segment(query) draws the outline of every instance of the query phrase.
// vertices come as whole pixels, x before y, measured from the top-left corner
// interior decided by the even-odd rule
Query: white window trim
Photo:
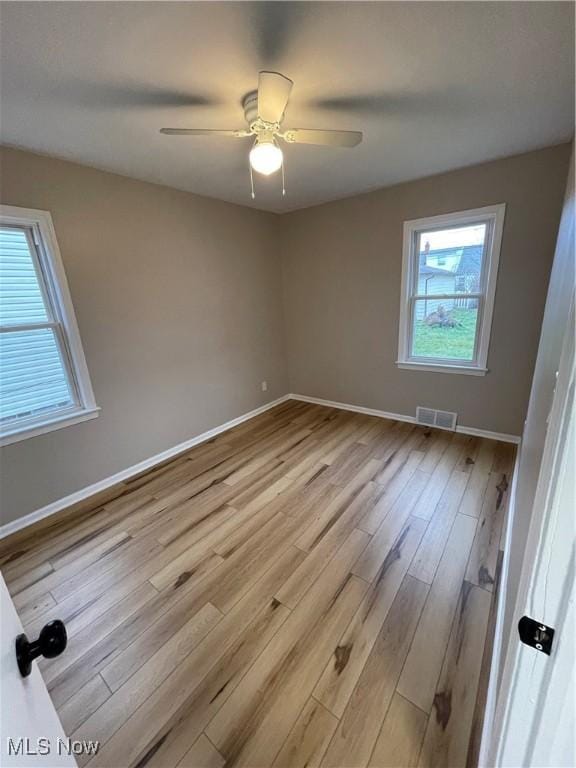
[[[51,215],[48,211],[29,209],[5,205],[0,205],[0,223],[6,225],[26,226],[32,229],[49,290],[53,293],[52,299],[53,309],[65,333],[64,343],[79,402],[70,408],[49,413],[16,424],[0,436],[0,446],[11,444],[16,442],[97,417],[100,409],[96,404],[73,306]]]
[[[483,376],[488,372],[487,361],[491,331],[499,261],[506,204],[490,206],[408,221],[404,222],[402,278],[398,352],[397,366],[402,369]],[[486,261],[483,284],[480,294],[482,298],[475,349],[475,359],[469,363],[452,359],[410,357],[410,348],[411,318],[411,288],[413,284],[415,260],[412,253],[416,235],[420,230],[469,225],[479,222],[489,222],[488,240],[485,247]]]

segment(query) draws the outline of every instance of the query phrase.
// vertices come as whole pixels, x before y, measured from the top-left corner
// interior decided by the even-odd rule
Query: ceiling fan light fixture
[[[162,134],[186,136],[208,136],[241,139],[252,137],[255,141],[249,153],[249,163],[251,194],[254,199],[254,171],[264,176],[269,176],[281,170],[282,180],[282,195],[286,195],[285,182],[285,166],[282,149],[277,142],[278,138],[290,144],[305,144],[332,147],[354,147],[362,141],[362,133],[358,131],[319,129],[283,128],[282,126],[293,83],[290,79],[278,72],[260,71],[258,78],[258,89],[245,96],[242,102],[247,129],[166,128],[160,129]]]
[[[276,172],[282,167],[283,159],[283,155],[282,151],[272,139],[265,139],[263,140],[257,139],[250,152],[250,164],[253,170],[263,175],[268,176]]]

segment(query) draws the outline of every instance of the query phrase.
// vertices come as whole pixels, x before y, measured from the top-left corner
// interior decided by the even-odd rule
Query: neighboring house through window
[[[400,321],[398,366],[404,368],[482,375],[486,373],[487,360],[505,208],[502,204],[483,208],[404,222],[404,237],[401,316]]]
[[[6,444],[76,423],[98,415],[84,355],[51,217],[48,212],[0,205],[0,444]]]

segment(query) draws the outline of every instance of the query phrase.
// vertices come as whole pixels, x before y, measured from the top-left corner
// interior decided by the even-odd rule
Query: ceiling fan
[[[249,154],[250,170],[268,176],[280,170],[284,173],[284,160],[282,150],[278,143],[278,139],[291,143],[311,144],[338,147],[354,147],[362,141],[362,133],[357,131],[305,129],[297,128],[281,128],[286,108],[293,85],[290,79],[277,72],[260,71],[259,75],[258,90],[247,94],[242,103],[248,128],[236,130],[220,130],[177,128],[162,128],[160,132],[167,135],[212,136],[235,138],[255,137],[255,141]],[[252,197],[254,197],[254,188],[252,182]],[[285,191],[283,183],[283,195]]]

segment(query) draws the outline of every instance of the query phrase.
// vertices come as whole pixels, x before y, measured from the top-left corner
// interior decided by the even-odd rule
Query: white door
[[[0,573],[0,608],[1,630],[0,648],[1,656],[0,679],[0,767],[5,768],[59,768],[63,766],[77,766],[74,757],[69,753],[70,745],[62,727],[36,663],[33,661],[30,676],[22,677],[17,666],[15,650],[15,638],[24,631],[3,579]]]
[[[495,717],[496,729],[486,765],[516,768],[572,768],[576,767],[575,716],[576,667],[575,662],[575,582],[576,417],[574,405],[575,369],[574,306],[566,333],[534,502],[534,512],[530,527],[515,613],[514,622],[524,615],[555,629],[550,656],[519,641],[516,627],[512,627]]]

